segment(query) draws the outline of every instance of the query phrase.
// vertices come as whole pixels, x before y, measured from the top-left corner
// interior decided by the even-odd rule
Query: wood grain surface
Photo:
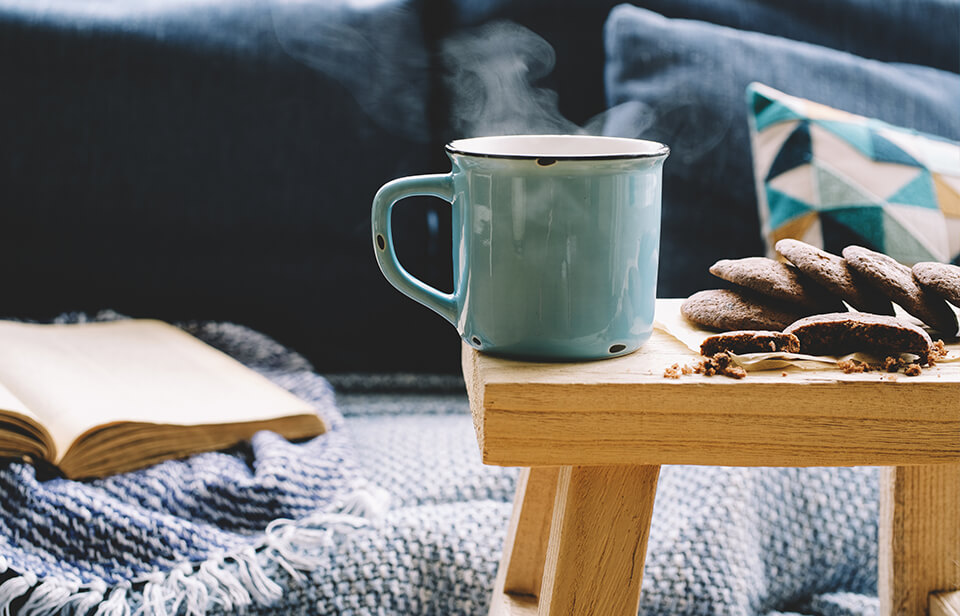
[[[882,469],[880,490],[879,563],[878,587],[881,605],[880,616],[925,616],[932,592],[960,590],[960,465],[894,467]]]
[[[882,616],[960,616],[960,362],[938,364],[916,377],[884,373],[844,374],[838,369],[807,371],[796,368],[750,373],[745,380],[689,375],[676,380],[663,377],[669,365],[692,363],[698,356],[670,335],[656,330],[640,351],[620,358],[584,363],[538,363],[511,361],[481,354],[464,345],[462,359],[476,432],[484,463],[510,466],[561,467],[539,597],[525,593],[535,587],[544,529],[531,521],[543,519],[548,508],[541,497],[532,497],[526,523],[521,520],[522,508],[516,507],[504,560],[517,562],[511,594],[503,592],[508,566],[503,566],[490,614],[508,614],[635,613],[659,464],[690,464],[740,466],[886,466],[881,481],[879,590]],[[658,300],[658,312],[680,309],[675,300]],[[544,486],[556,469],[533,470]],[[617,487],[628,483],[642,488],[626,492]]]
[[[522,595],[538,596],[540,592],[560,467],[535,467],[530,469],[523,469],[517,487],[517,492],[514,505],[515,513],[511,520],[503,554],[509,554],[509,559],[506,563],[506,573],[503,592]]]
[[[561,468],[539,603],[539,616],[633,616],[637,614],[647,544],[660,466],[614,466],[592,467],[575,466]]]
[[[960,362],[939,364],[914,377],[884,373],[845,374],[838,369],[807,371],[796,368],[751,373],[742,381],[720,376],[687,375],[679,379],[664,378],[664,370],[675,363],[690,363],[697,358],[683,343],[656,329],[641,350],[620,358],[584,363],[538,363],[514,361],[488,356],[464,345],[462,359],[479,443],[485,463],[509,466],[631,464],[695,464],[749,466],[832,466],[960,463]],[[678,310],[673,300],[658,300],[658,310]]]
[[[929,611],[929,616],[960,616],[960,591],[953,591],[955,592],[937,593],[930,596]]]

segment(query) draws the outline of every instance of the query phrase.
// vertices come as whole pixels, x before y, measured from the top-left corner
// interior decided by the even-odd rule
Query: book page
[[[56,454],[51,437],[35,414],[18,398],[0,382],[0,457],[29,455],[49,459],[54,458]]]
[[[61,325],[46,325],[0,322],[0,381],[49,430],[60,459],[78,436],[91,429],[116,422],[135,422],[178,425],[222,424],[268,420],[290,415],[315,414],[315,410],[307,403],[224,354],[171,325],[151,320],[125,320],[110,322]]]
[[[38,421],[37,417],[28,409],[24,403],[11,392],[0,382],[0,411],[5,411],[14,413],[25,416],[35,421]]]

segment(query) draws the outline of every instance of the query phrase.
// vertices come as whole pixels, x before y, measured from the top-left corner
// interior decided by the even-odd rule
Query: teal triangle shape
[[[924,169],[915,178],[903,186],[886,200],[891,203],[921,207],[938,210],[939,208],[931,175],[928,170]]]
[[[746,87],[748,105],[752,111],[754,116],[758,115],[772,103],[773,99],[759,91],[753,82]]]
[[[777,101],[771,101],[770,104],[763,108],[760,112],[756,114],[756,120],[757,130],[761,131],[774,124],[787,121],[804,119],[802,116],[785,105]]]
[[[873,151],[873,160],[880,162],[888,162],[917,167],[922,167],[924,166],[898,146],[884,137],[872,131],[871,136]]]
[[[768,180],[799,166],[810,163],[813,157],[811,139],[808,122],[800,122],[782,145],[771,165],[766,178]]]
[[[873,247],[877,250],[883,251],[885,230],[884,221],[886,216],[881,206],[870,204],[853,205],[820,211],[820,218],[834,224],[844,226],[863,238]]]
[[[848,205],[866,203],[875,204],[876,199],[866,194],[838,175],[818,165],[814,164],[817,189],[821,208],[830,208]]]
[[[888,214],[884,212],[884,237],[883,252],[897,260],[907,264],[911,264],[923,261],[937,261],[938,259],[924,246],[916,239],[912,232],[906,229],[895,219]]]
[[[870,130],[867,126],[857,123],[833,120],[815,120],[815,123],[842,139],[868,157],[873,158],[874,154],[872,135]]]
[[[770,187],[766,187],[767,200],[770,217],[769,223],[772,230],[777,229],[785,223],[793,219],[815,210],[814,206]]]

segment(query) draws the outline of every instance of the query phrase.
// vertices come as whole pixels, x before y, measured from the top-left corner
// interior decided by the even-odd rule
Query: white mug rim
[[[669,153],[669,147],[656,141],[618,137],[583,135],[509,135],[477,137],[453,140],[444,147],[449,154],[454,155],[504,159],[531,160],[547,159],[554,160],[597,160],[659,158],[666,157]]]

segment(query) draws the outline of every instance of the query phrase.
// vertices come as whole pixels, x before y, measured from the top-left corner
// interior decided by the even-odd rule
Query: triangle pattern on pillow
[[[892,194],[914,178],[920,170],[916,167],[887,162],[878,162],[867,156],[845,139],[815,123],[809,126],[813,145],[813,159],[821,166],[829,169],[836,175],[844,178],[864,192],[872,196],[868,201],[875,202],[882,201],[888,195]]]
[[[751,139],[763,229],[770,253],[777,239],[798,238],[836,253],[852,243],[885,253],[907,265],[923,260],[960,261],[960,143],[902,128],[779,92],[761,84],[750,84],[748,91]]]
[[[768,128],[762,133],[763,139],[754,138],[752,145],[755,171],[758,178],[765,178],[786,139],[792,134],[798,123],[797,121],[780,122]]]
[[[848,143],[854,147],[866,156],[872,159],[874,155],[873,142],[869,129],[864,125],[846,121],[826,120],[816,121],[816,123]]]
[[[757,130],[764,130],[774,124],[787,121],[802,119],[803,115],[783,102],[774,99],[766,93],[767,88],[759,84],[750,84],[747,89],[748,97],[748,104],[750,105]]]
[[[844,247],[853,244],[861,245],[873,250],[883,252],[884,248],[884,220],[883,207],[865,205],[840,208],[820,212],[820,216],[825,250],[839,254]]]
[[[814,212],[814,207],[808,203],[768,186],[766,190],[768,206],[770,213],[769,225],[771,229],[777,228],[789,221],[795,218]]]
[[[758,128],[761,130],[773,124],[786,121],[801,119],[801,116],[788,107],[778,103],[773,103],[757,115],[757,120]]]
[[[779,153],[774,160],[767,175],[767,180],[796,167],[810,162],[813,157],[809,126],[807,122],[800,122],[783,144]]]
[[[778,191],[810,206],[816,208],[820,203],[814,173],[814,165],[804,164],[776,176],[768,182],[768,187]]]
[[[938,221],[915,216],[916,212],[901,212],[905,209],[910,210],[915,209],[910,207],[900,208],[893,206],[885,208],[883,223],[884,251],[892,254],[896,254],[899,261],[910,265],[923,261],[943,261],[949,258],[946,242],[946,236],[941,238],[940,246],[932,246],[917,238],[942,235],[944,231],[941,219]],[[930,230],[930,226],[940,224],[937,228]]]
[[[882,205],[879,202],[856,186],[849,178],[842,177],[819,164],[814,163],[813,167],[816,171],[817,187],[821,209],[858,204]]]
[[[873,152],[872,159],[879,162],[889,162],[916,167],[924,167],[921,163],[911,156],[901,148],[886,138],[875,132],[871,133]]]
[[[817,213],[812,210],[807,213],[793,218],[773,229],[769,235],[769,240],[770,246],[774,246],[779,239],[799,239],[808,243],[815,244],[822,244],[822,233],[820,229],[820,218]]]
[[[960,193],[947,183],[941,174],[933,174],[932,177],[935,188],[938,206],[944,216],[960,218]]]
[[[903,186],[894,194],[888,198],[888,202],[926,208],[939,211],[935,189],[931,175],[926,169],[923,169],[915,178]]]

